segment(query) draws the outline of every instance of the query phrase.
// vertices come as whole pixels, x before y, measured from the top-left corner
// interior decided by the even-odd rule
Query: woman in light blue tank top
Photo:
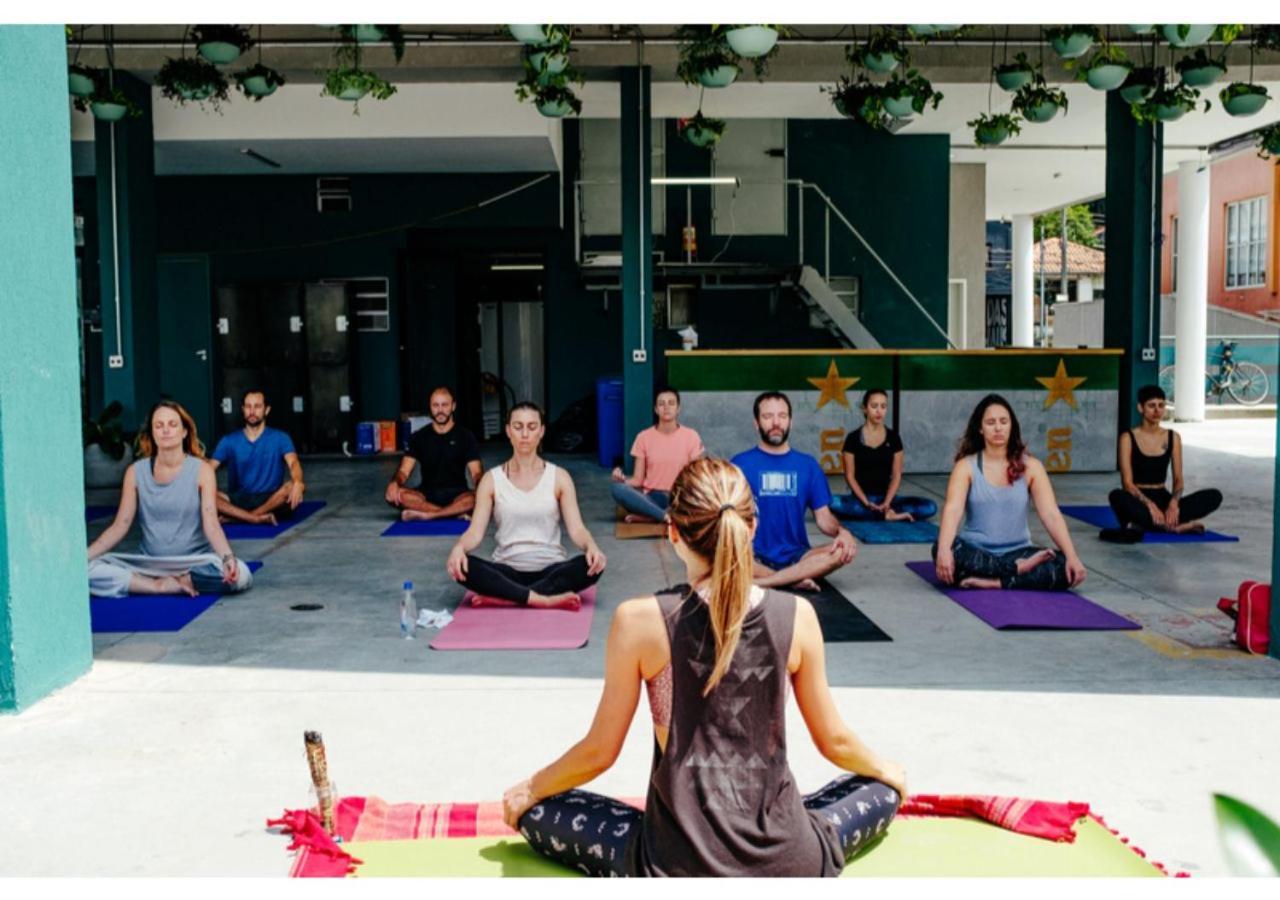
[[[120,503],[114,521],[88,548],[90,594],[114,598],[131,594],[188,594],[244,591],[253,584],[251,572],[233,554],[216,514],[216,480],[213,468],[205,462],[193,419],[179,404],[162,400],[148,413],[146,431],[138,440],[142,457],[125,472]],[[109,552],[127,535],[136,513],[141,529],[140,553],[132,554]]]
[[[1087,573],[1076,552],[1043,465],[1026,452],[1017,419],[1008,402],[995,393],[982,398],[969,419],[949,481],[937,542],[933,548],[938,580],[968,588],[1039,590],[1062,590],[1082,583]],[[1059,550],[1039,548],[1032,543],[1027,523],[1028,502],[1034,502],[1039,518]]]

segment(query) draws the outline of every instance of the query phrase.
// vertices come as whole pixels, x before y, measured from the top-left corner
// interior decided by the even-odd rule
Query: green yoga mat
[[[1161,873],[1093,819],[1079,821],[1075,843],[1058,843],[1013,833],[972,819],[912,818],[895,821],[883,839],[847,864],[842,877],[1055,877],[1078,876],[1111,877],[1161,877]],[[519,838],[480,837],[344,843],[344,849],[363,862],[354,877],[564,877],[578,874],[540,856]]]

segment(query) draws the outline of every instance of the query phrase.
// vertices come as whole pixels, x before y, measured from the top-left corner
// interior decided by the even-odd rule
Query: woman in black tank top
[[[839,874],[845,861],[890,825],[906,788],[903,767],[877,757],[844,725],[826,682],[822,637],[812,606],[793,595],[759,589],[751,581],[755,511],[750,488],[741,471],[725,460],[706,458],[689,463],[672,486],[668,538],[687,567],[689,585],[623,603],[615,615],[607,645],[604,691],[589,733],[558,760],[504,793],[505,818],[542,854],[591,875],[692,876],[719,875],[812,876]],[[654,756],[644,811],[577,788],[607,770],[618,756],[635,712],[642,682],[670,693],[670,718],[665,728],[655,722]],[[787,762],[784,709],[791,688],[813,739],[823,755],[848,773],[813,794],[801,796]]]
[[[1206,529],[1202,519],[1218,508],[1222,501],[1221,491],[1207,488],[1184,496],[1181,438],[1178,433],[1161,425],[1166,409],[1165,393],[1157,385],[1146,385],[1139,390],[1137,407],[1142,417],[1140,427],[1121,433],[1118,444],[1118,460],[1123,488],[1112,490],[1108,499],[1120,527],[1102,530],[1101,537],[1105,540],[1128,543],[1140,541],[1144,531],[1166,531],[1174,533],[1200,533]],[[1172,468],[1172,490],[1166,488]]]

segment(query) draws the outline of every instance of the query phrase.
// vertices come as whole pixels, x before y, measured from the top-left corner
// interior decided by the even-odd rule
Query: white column
[[[1081,277],[1077,283],[1077,295],[1076,302],[1085,303],[1092,301],[1094,287],[1092,277],[1087,275]]]
[[[1205,417],[1205,401],[1204,380],[1206,347],[1210,193],[1210,170],[1207,163],[1182,162],[1178,172],[1178,256],[1176,278],[1175,347],[1175,418],[1179,421],[1203,421]]]
[[[1030,347],[1034,345],[1033,335],[1034,321],[1033,290],[1033,218],[1028,215],[1014,215],[1012,223],[1012,280],[1011,335],[1012,345],[1018,347]]]

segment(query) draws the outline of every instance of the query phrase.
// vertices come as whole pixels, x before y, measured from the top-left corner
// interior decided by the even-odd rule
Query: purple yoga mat
[[[933,561],[906,562],[908,568],[953,601],[998,630],[1141,630],[1141,626],[1073,592],[1067,591],[979,590],[950,587],[937,580]]]
[[[587,644],[594,613],[596,587],[592,586],[580,593],[583,603],[577,611],[534,609],[523,607],[471,607],[469,593],[455,611],[453,620],[428,645],[434,650],[520,650],[575,649]]]

